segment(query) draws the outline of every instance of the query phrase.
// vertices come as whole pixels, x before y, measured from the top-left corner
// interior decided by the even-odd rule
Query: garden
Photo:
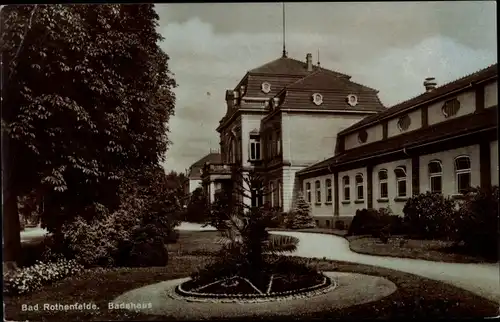
[[[350,241],[350,249],[356,252],[373,255],[404,257],[437,261],[474,263],[479,262],[498,262],[498,186],[490,188],[474,188],[457,200],[453,198],[445,197],[439,194],[423,193],[410,198],[403,209],[404,216],[398,216],[391,213],[390,208],[358,210],[345,237]]]

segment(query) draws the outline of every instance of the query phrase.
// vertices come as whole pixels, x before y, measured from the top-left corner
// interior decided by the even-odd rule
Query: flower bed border
[[[338,286],[337,282],[322,274],[323,276],[323,281],[319,284],[296,290],[281,292],[275,292],[267,294],[228,294],[202,293],[183,290],[182,285],[188,281],[186,281],[176,286],[171,293],[170,297],[180,300],[185,300],[191,302],[231,303],[253,303],[273,301],[280,301],[296,299],[320,295],[328,292],[334,289]]]

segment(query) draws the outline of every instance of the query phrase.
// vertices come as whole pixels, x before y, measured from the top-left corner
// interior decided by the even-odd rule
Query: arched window
[[[316,203],[321,203],[321,184],[319,180],[315,181],[315,191],[316,199]]]
[[[406,197],[407,195],[407,180],[406,167],[404,166],[399,166],[394,170],[396,177],[396,181],[397,197]]]
[[[442,193],[442,165],[440,161],[438,160],[434,160],[430,162],[429,161],[428,168],[429,177],[430,191],[433,193]]]
[[[332,201],[332,180],[330,179],[326,179],[325,185],[326,187],[326,201],[327,203],[331,203]]]
[[[311,184],[312,183],[308,182],[306,184],[306,198],[309,203],[311,203],[311,198],[312,200],[311,193]]]
[[[363,179],[363,175],[361,174],[357,174],[355,178],[356,188],[356,199],[359,200],[363,200],[364,198],[364,192]]]
[[[458,193],[462,193],[463,194],[467,193],[471,186],[471,169],[470,158],[467,156],[460,156],[455,159],[455,165],[456,185]]]
[[[342,180],[343,180],[343,194],[344,192],[343,198],[345,201],[349,201],[350,199],[350,181],[349,176],[344,176]]]
[[[388,175],[387,170],[383,169],[378,172],[379,182],[379,198],[382,199],[387,199],[388,197]]]

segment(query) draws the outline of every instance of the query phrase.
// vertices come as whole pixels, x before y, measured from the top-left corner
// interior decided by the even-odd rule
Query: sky
[[[426,77],[435,77],[439,86],[488,66],[497,62],[496,1],[440,1],[436,2],[305,2],[286,3],[286,46],[289,57],[305,61],[306,53],[312,53],[315,64],[319,54],[320,66],[353,76],[352,81],[377,89],[382,103],[388,107],[424,92],[423,81]],[[166,170],[182,171],[214,149],[219,149],[219,138],[216,128],[226,111],[225,90],[234,88],[249,70],[281,57],[283,42],[282,3],[270,2],[266,3],[190,3],[156,4],[155,7],[160,17],[159,31],[165,39],[159,44],[170,57],[169,67],[177,82],[175,116],[171,117],[169,138],[172,142],[164,166]]]

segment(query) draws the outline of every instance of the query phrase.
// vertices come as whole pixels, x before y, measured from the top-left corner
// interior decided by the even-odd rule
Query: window
[[[254,188],[251,189],[251,206],[254,207],[259,207],[263,205],[263,187],[261,183],[256,183]]]
[[[326,179],[326,201],[327,203],[331,203],[332,201],[332,183],[331,179]]]
[[[311,184],[312,183],[308,182],[306,184],[306,197],[308,202],[311,203]]]
[[[363,182],[363,178],[362,174],[357,174],[355,178],[356,186],[356,194],[357,192],[356,199],[359,200],[363,200],[364,198],[364,191]]]
[[[315,181],[315,189],[316,199],[316,203],[321,203],[321,184],[319,180]]]
[[[343,180],[343,188],[344,196],[343,196],[345,201],[349,201],[350,199],[350,180],[348,176],[344,176],[342,180]]]
[[[280,180],[279,179],[277,186],[277,206],[280,207],[282,206],[282,197],[283,199],[282,192],[282,184]]]
[[[269,194],[271,198],[270,199],[270,206],[273,207],[274,207],[275,201],[275,195],[274,186],[273,182],[270,182],[269,191],[270,189]]]
[[[378,172],[379,182],[379,198],[382,199],[387,199],[388,197],[388,175],[387,170],[383,169]]]
[[[463,194],[467,193],[471,186],[471,169],[470,158],[467,156],[460,156],[455,159],[455,164],[456,184],[458,193],[462,193]]]
[[[406,167],[402,166],[395,168],[396,181],[397,197],[406,197],[407,195],[407,180]]]
[[[281,135],[279,131],[278,131],[276,135],[276,154],[279,155],[281,154],[281,143],[280,139]]]
[[[257,138],[255,137],[250,139],[250,160],[254,161],[256,160],[260,160],[261,158],[261,151],[260,140]]]
[[[430,189],[431,193],[442,193],[442,165],[440,161],[436,160],[429,162],[428,166]]]
[[[330,228],[330,220],[326,220],[326,227],[329,228]]]
[[[267,140],[267,154],[268,158],[272,158],[274,156],[273,145],[273,141],[272,134],[269,134]]]

